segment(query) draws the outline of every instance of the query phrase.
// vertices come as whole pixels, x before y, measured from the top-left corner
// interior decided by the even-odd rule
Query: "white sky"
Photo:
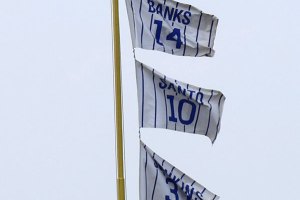
[[[24,1],[12,0],[7,1],[1,0],[0,5],[0,200],[81,200],[116,199],[115,172],[112,60],[110,13],[110,1],[49,0],[45,1],[31,0]],[[170,77],[203,87],[221,90],[227,98],[225,103],[220,134],[213,147],[206,137],[161,130],[143,130],[143,140],[157,153],[220,196],[222,200],[285,199],[297,199],[299,183],[300,155],[299,115],[300,111],[299,69],[300,15],[298,2],[290,0],[213,1],[203,0],[187,0],[183,2],[189,3],[208,13],[213,13],[220,19],[215,42],[215,58],[190,58],[176,57],[162,53],[137,51],[137,57]],[[138,169],[139,157],[137,102],[134,63],[124,0],[120,3],[123,80],[124,124],[126,154],[127,200],[138,200]]]

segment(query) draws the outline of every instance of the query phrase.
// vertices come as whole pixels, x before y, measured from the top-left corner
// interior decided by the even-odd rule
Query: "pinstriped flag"
[[[215,38],[218,20],[215,16],[204,13],[193,6],[181,3],[171,0],[126,0],[127,10],[131,32],[133,47],[137,47],[145,49],[156,50],[176,55],[185,56],[214,56],[214,51],[213,47]]]
[[[150,149],[141,141],[140,144],[140,200],[178,200],[216,200],[220,198],[217,196],[182,172],[160,157],[156,154]]]
[[[226,97],[219,91],[201,88],[169,78],[150,67],[136,60],[136,70],[139,110],[139,121],[140,127],[157,128],[163,128],[178,131],[204,135],[210,138],[213,143],[216,139],[220,129],[223,106]]]

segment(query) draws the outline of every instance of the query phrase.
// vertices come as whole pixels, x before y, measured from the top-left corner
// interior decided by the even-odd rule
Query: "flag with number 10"
[[[214,143],[220,130],[223,108],[225,97],[220,91],[201,88],[167,77],[156,70],[136,60],[136,72],[138,93],[139,111],[139,121],[140,127],[151,128],[163,128],[183,132],[204,135],[210,138],[210,140]]]

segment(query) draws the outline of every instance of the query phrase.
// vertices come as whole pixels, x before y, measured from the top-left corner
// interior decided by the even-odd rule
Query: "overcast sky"
[[[101,0],[47,0],[43,1],[33,0],[0,0],[0,200],[83,200],[116,199],[115,166],[113,85],[110,2]],[[181,170],[220,196],[222,200],[240,200],[267,199],[278,200],[299,198],[300,156],[300,109],[299,70],[300,14],[298,1],[292,0],[211,1],[205,0],[186,0],[181,2],[192,4],[205,12],[215,14],[219,19],[215,47],[216,52],[214,58],[194,58],[174,56],[158,52],[137,51],[137,58],[170,77],[202,87],[222,91],[226,97],[223,114],[221,131],[213,147],[207,137],[164,130],[142,130],[142,138],[150,148]],[[123,81],[124,126],[126,159],[127,200],[138,200],[138,173],[139,165],[138,113],[134,62],[125,3],[124,0],[120,2],[120,11]]]

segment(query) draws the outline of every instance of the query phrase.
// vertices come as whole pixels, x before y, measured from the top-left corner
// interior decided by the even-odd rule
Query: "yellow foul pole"
[[[118,0],[112,0],[112,11],[113,45],[113,49],[114,71],[114,75],[115,97],[115,113],[116,135],[116,143],[117,175],[117,200],[125,200],[125,188],[124,165],[123,141],[122,108],[122,98],[121,75],[121,64],[120,45],[120,41],[119,18],[119,7]]]

